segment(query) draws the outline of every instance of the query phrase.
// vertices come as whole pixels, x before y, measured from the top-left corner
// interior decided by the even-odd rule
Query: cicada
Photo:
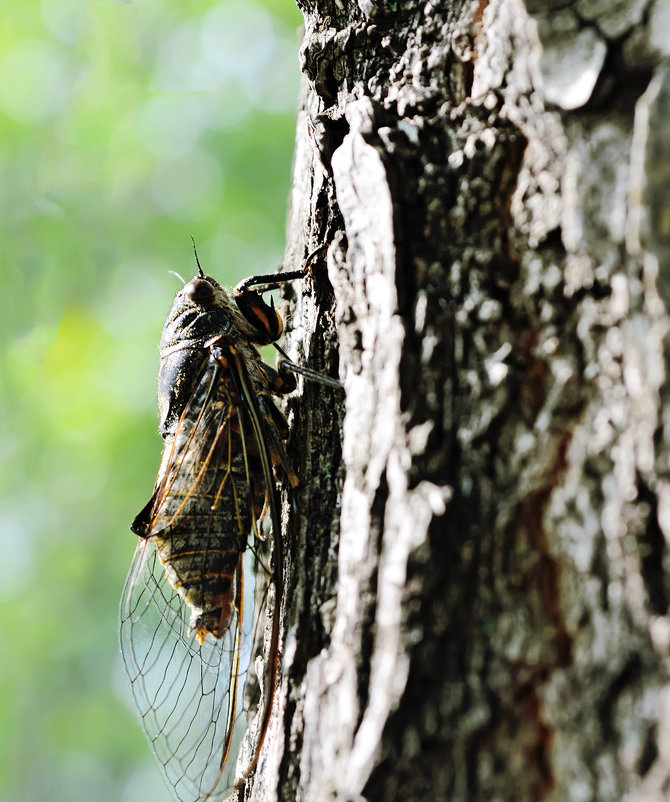
[[[340,382],[291,362],[276,342],[284,327],[273,301],[266,303],[261,294],[282,282],[306,277],[313,252],[302,270],[253,277],[240,283],[231,295],[213,278],[203,272],[196,253],[198,272],[177,294],[161,335],[158,389],[160,432],[166,443],[153,494],[130,527],[139,537],[120,605],[120,638],[122,655],[141,722],[159,766],[175,798],[181,802],[221,800],[243,784],[256,765],[270,717],[278,670],[283,567],[280,512],[275,473],[283,473],[291,489],[300,484],[283,447],[288,434],[288,424],[273,399],[296,389],[296,373],[337,388]],[[274,589],[263,672],[256,678],[253,659],[256,641],[263,635],[261,609],[268,594],[258,593],[256,575],[249,565],[247,547],[262,538],[262,518],[268,514],[273,546],[271,576]],[[276,370],[263,362],[256,347],[273,343],[282,355]],[[261,701],[257,703],[255,740],[247,730],[252,685],[261,690]],[[247,754],[246,765],[238,765],[238,755]],[[253,740],[241,749],[244,738]]]

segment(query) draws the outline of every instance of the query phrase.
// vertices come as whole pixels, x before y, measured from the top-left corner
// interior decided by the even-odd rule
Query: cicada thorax
[[[163,329],[160,345],[160,364],[158,380],[158,400],[160,419],[159,432],[165,437],[174,433],[186,405],[190,403],[191,396],[208,360],[207,342],[216,336],[226,336],[231,343],[244,342],[246,322],[226,291],[212,278],[207,276],[202,279],[195,279],[185,286],[177,295]],[[208,288],[208,298],[203,298],[203,287]]]

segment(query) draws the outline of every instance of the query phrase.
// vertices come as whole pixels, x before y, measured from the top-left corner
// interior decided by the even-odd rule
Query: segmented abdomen
[[[221,368],[216,359],[211,359],[182,417],[172,443],[166,445],[164,485],[152,514],[151,536],[170,583],[191,608],[190,625],[202,644],[208,632],[220,639],[229,623],[233,605],[239,602],[240,591],[235,582],[239,560],[260,509],[265,491],[258,459],[245,448],[245,421],[229,373]]]

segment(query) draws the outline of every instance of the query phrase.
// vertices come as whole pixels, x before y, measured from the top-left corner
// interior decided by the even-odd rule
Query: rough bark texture
[[[297,305],[291,347],[322,371],[339,369],[347,394],[305,385],[292,444],[303,483],[298,510],[290,513],[280,698],[250,798],[260,800],[572,800],[660,800],[670,787],[669,584],[667,571],[670,524],[670,387],[667,376],[670,287],[670,75],[669,0],[620,0],[449,2],[299,1],[306,20],[301,62],[306,79],[298,132],[289,247],[291,264],[320,243],[330,243]]]

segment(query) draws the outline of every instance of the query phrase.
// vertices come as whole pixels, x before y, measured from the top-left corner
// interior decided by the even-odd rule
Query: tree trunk
[[[670,75],[662,60],[670,54],[670,9],[666,0],[437,2],[432,0],[299,1],[306,18],[301,58],[306,81],[298,132],[287,263],[295,267],[315,245],[328,244],[296,304],[288,348],[318,370],[341,372],[345,394],[306,383],[299,405],[294,402],[293,455],[303,483],[295,509],[287,513],[287,575],[278,702],[250,798],[258,800],[529,800],[660,800],[670,785],[669,584],[666,572],[670,519],[667,355],[670,235]]]

